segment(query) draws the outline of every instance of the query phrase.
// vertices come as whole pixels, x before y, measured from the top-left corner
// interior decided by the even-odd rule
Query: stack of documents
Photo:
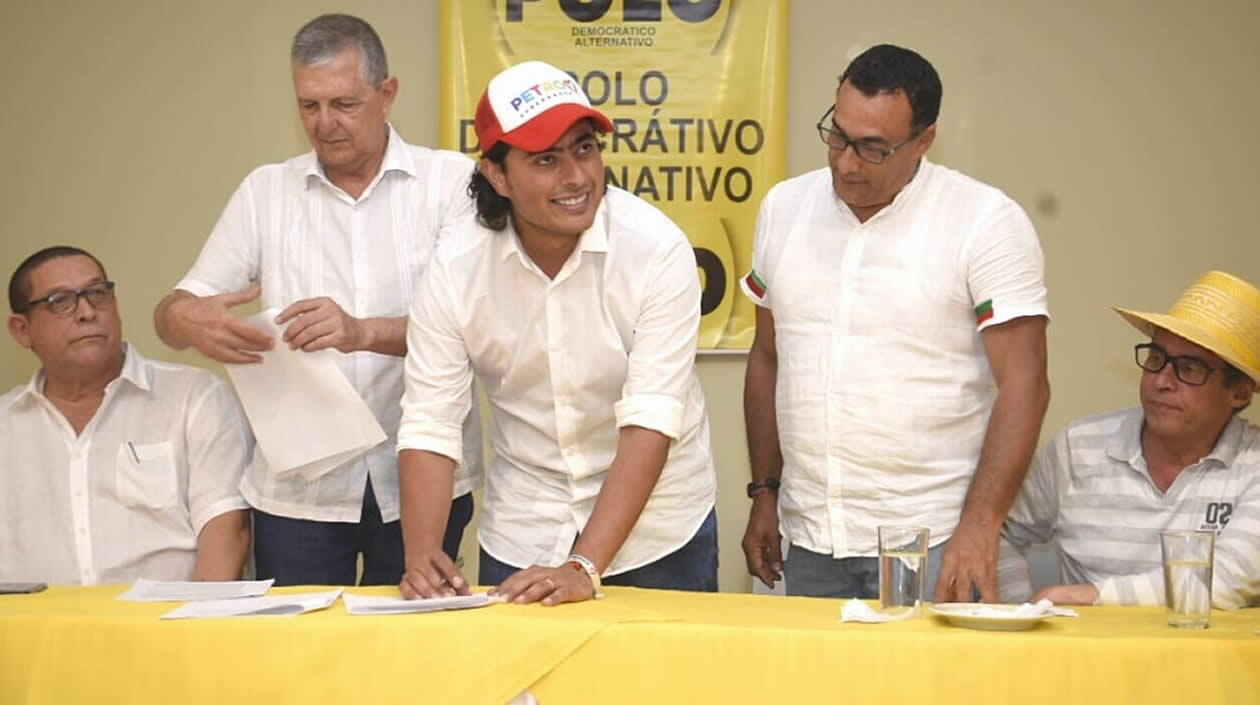
[[[117,599],[127,601],[152,602],[208,600],[217,600],[254,597],[264,595],[273,584],[275,579],[250,581],[159,581],[139,578],[130,589]]]
[[[503,601],[498,597],[483,592],[474,595],[410,600],[393,597],[346,594],[343,597],[348,614],[355,615],[401,614],[477,608]]]
[[[161,619],[200,618],[244,616],[291,616],[330,607],[342,593],[341,588],[325,592],[291,594],[220,600],[192,601],[163,615]]]
[[[117,599],[128,601],[151,602],[181,601],[185,604],[163,615],[162,619],[203,618],[243,616],[290,616],[328,608],[340,597],[344,597],[347,612],[352,615],[402,614],[478,608],[503,601],[500,597],[484,593],[462,596],[409,600],[399,597],[344,594],[342,588],[318,592],[271,595],[266,594],[275,580],[202,582],[192,581],[156,581],[142,578]]]

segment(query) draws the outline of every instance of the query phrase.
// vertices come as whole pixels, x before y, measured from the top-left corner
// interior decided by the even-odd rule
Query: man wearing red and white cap
[[[459,431],[474,374],[481,378],[493,412],[492,436],[495,458],[489,469],[480,528],[480,579],[510,601],[555,604],[598,596],[600,584],[716,591],[715,476],[703,396],[694,368],[701,295],[693,250],[681,230],[657,209],[620,189],[606,187],[599,135],[612,130],[608,118],[592,107],[571,75],[535,60],[509,68],[490,81],[474,116],[482,157],[470,188],[476,200],[477,215],[441,244],[415,295],[409,323],[399,461],[407,568],[400,586],[407,598],[468,591],[466,581],[440,547],[453,475],[461,454]]]

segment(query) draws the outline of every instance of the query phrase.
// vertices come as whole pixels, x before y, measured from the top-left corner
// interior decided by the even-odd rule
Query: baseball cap
[[[592,107],[577,81],[570,75],[543,61],[526,61],[504,70],[492,79],[478,102],[474,122],[475,131],[483,154],[500,141],[529,152],[545,151],[579,120],[590,117],[602,132],[612,132],[612,124],[604,114]]]

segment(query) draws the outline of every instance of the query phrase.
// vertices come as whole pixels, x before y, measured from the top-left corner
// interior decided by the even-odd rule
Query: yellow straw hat
[[[1213,352],[1256,382],[1260,392],[1260,289],[1245,281],[1221,271],[1210,271],[1203,275],[1179,297],[1167,314],[1141,312],[1115,307],[1115,311],[1136,328],[1149,336],[1153,336],[1155,327],[1167,330]]]

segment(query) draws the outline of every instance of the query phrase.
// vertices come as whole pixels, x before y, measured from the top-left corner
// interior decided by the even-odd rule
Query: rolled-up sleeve
[[[225,382],[207,375],[206,385],[191,398],[185,431],[188,472],[187,498],[190,518],[194,532],[198,534],[209,521],[226,512],[249,508],[239,489],[242,476],[253,455],[254,439],[243,411],[235,394]]]
[[[470,411],[473,374],[465,343],[458,325],[458,302],[453,295],[449,275],[442,262],[437,257],[421,278],[411,307],[407,330],[407,354],[404,367],[404,392],[397,450],[427,450],[450,458],[460,465],[463,461],[463,424]]]
[[[651,269],[642,311],[635,325],[626,379],[620,400],[614,406],[617,427],[638,426],[659,432],[673,440],[678,440],[682,431],[684,407],[694,369],[700,313],[700,290],[694,252],[680,233],[680,237],[665,247]]]

